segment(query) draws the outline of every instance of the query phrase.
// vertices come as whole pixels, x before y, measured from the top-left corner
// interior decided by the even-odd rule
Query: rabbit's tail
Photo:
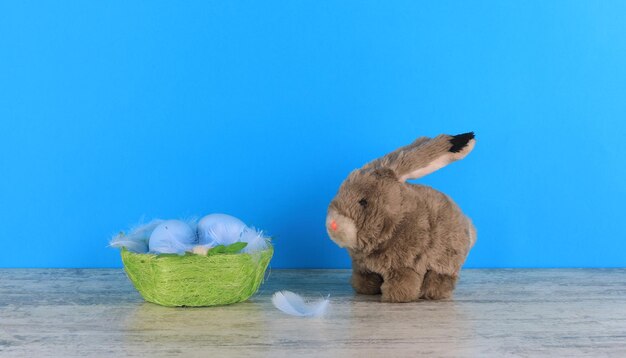
[[[468,225],[467,229],[469,241],[469,249],[471,249],[474,245],[476,241],[477,237],[477,232],[471,220],[472,219],[467,218],[467,225]]]

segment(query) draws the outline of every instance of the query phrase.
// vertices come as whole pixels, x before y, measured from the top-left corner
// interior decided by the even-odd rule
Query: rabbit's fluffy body
[[[470,220],[448,196],[427,186],[406,183],[405,180],[420,177],[462,158],[472,150],[475,142],[473,132],[456,136],[442,135],[432,139],[420,138],[408,146],[399,149],[352,172],[342,184],[336,196],[329,206],[326,224],[331,239],[349,251],[353,265],[352,285],[359,294],[382,294],[382,302],[409,302],[421,299],[439,299],[451,297],[460,269],[476,239],[476,231]]]

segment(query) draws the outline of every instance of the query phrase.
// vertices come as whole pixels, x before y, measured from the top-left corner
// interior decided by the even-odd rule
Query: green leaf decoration
[[[225,253],[237,253],[247,246],[247,243],[245,242],[236,242],[232,244],[227,246],[225,249]]]
[[[216,254],[220,254],[225,252],[226,246],[222,245],[218,245],[208,250],[207,255],[208,256],[214,255]]]
[[[207,256],[209,256],[219,254],[232,254],[240,252],[241,250],[247,246],[247,243],[243,242],[236,242],[227,246],[221,245],[216,246],[207,251]]]

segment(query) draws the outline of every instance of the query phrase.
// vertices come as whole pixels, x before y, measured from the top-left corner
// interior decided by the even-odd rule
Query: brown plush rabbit
[[[464,158],[473,148],[475,143],[474,134],[471,132],[454,136],[440,135],[432,139],[423,137],[352,172],[342,184],[336,196],[329,205],[326,226],[331,239],[341,247],[347,248],[352,259],[352,284],[356,292],[363,294],[382,294],[382,302],[408,302],[423,299],[441,299],[450,297],[457,281],[460,269],[476,239],[476,231],[470,220],[448,196],[427,186],[410,184],[406,180],[422,177],[454,161]]]

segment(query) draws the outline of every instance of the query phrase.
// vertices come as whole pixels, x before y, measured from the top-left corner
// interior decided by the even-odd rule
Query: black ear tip
[[[451,152],[456,153],[460,151],[467,145],[469,141],[475,138],[474,132],[469,132],[467,133],[459,134],[451,137],[450,142],[452,146],[449,150]]]

